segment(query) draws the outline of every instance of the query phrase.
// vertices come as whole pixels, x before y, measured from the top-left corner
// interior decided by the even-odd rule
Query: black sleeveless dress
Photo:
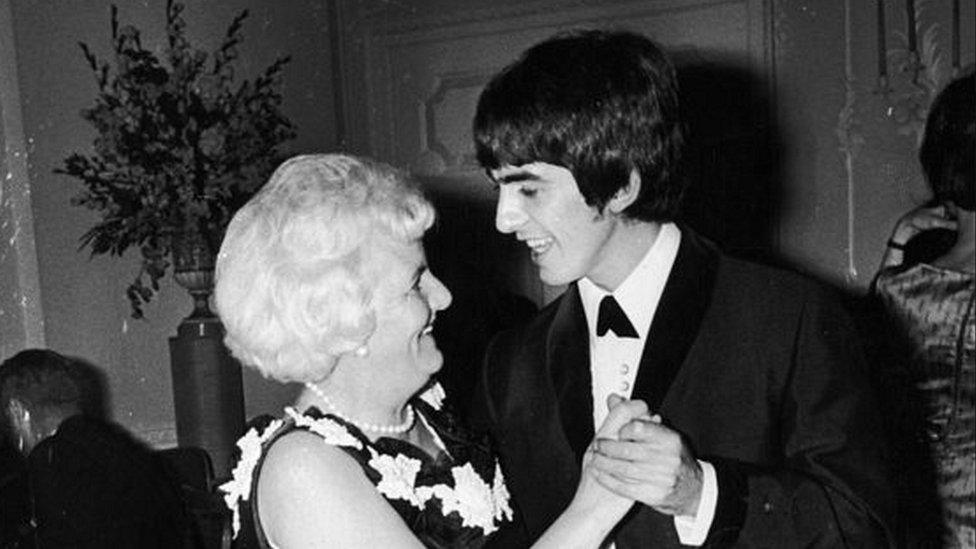
[[[402,440],[384,437],[371,442],[355,425],[313,407],[301,413],[287,407],[285,417],[277,419],[264,415],[250,422],[251,427],[238,443],[238,459],[233,481],[221,486],[228,507],[234,512],[235,535],[244,538],[245,546],[274,547],[261,528],[258,510],[257,487],[263,460],[271,446],[284,435],[296,430],[305,430],[321,437],[324,443],[339,447],[359,463],[364,473],[422,543],[431,548],[475,548],[483,546],[489,537],[501,524],[513,520],[509,497],[498,462],[485,437],[475,437],[459,426],[452,416],[434,407],[422,398],[412,401],[419,420],[425,422],[439,438],[445,451],[433,458],[420,449]]]

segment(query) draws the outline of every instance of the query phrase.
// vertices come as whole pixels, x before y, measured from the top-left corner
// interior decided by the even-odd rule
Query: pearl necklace
[[[343,420],[356,426],[361,430],[386,435],[390,435],[401,434],[408,431],[413,425],[415,420],[414,408],[410,405],[406,405],[406,418],[400,424],[394,425],[379,425],[354,419],[345,415],[340,412],[332,401],[327,396],[322,389],[310,382],[306,382],[305,386],[315,394],[325,405],[328,409],[327,411]]]

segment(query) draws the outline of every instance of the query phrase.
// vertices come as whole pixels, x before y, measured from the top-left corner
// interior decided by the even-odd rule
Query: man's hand
[[[591,466],[599,473],[596,477],[600,483],[617,494],[639,501],[663,513],[671,515],[694,516],[697,512],[702,490],[702,469],[679,433],[657,422],[643,419],[634,419],[621,428],[617,440],[603,438],[596,441]]]

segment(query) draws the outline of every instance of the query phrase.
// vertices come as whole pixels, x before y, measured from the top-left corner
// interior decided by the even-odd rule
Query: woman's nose
[[[431,286],[428,293],[428,302],[431,309],[438,311],[448,308],[452,301],[452,294],[444,284],[435,276],[431,275]]]
[[[524,222],[526,217],[524,212],[521,207],[520,201],[515,188],[510,185],[501,185],[499,189],[495,220],[496,228],[500,233],[507,234],[513,232]]]

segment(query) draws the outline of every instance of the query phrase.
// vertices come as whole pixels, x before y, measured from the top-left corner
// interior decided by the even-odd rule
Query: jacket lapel
[[[650,328],[635,382],[633,397],[645,400],[653,412],[659,409],[698,332],[711,298],[719,257],[717,250],[686,227],[682,227],[682,241]]]
[[[550,329],[547,345],[547,361],[551,372],[563,429],[579,463],[594,433],[593,424],[593,412],[588,333],[582,304],[577,287],[574,283],[567,290],[561,301]]]

